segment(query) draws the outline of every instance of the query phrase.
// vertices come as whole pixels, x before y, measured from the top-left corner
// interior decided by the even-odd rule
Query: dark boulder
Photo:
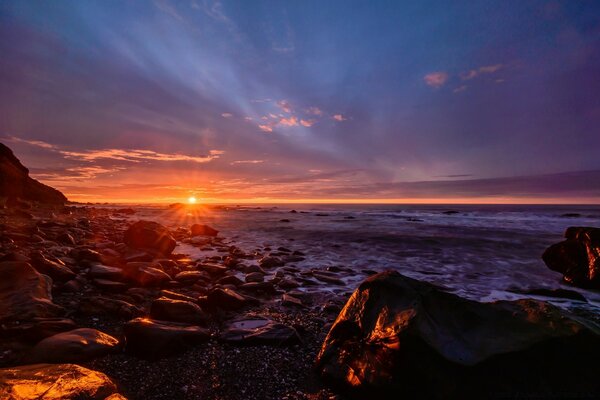
[[[31,263],[36,270],[41,273],[49,276],[53,279],[57,281],[65,282],[75,278],[76,274],[60,260],[51,260],[39,251],[30,253]]]
[[[300,343],[300,338],[296,330],[292,327],[268,319],[260,318],[255,318],[251,319],[244,319],[230,322],[220,337],[221,341],[245,345],[291,345]]]
[[[124,327],[124,332],[127,342],[126,347],[126,351],[141,358],[154,359],[170,356],[182,351],[191,346],[209,341],[210,335],[208,331],[198,326],[157,321],[146,318],[138,318],[128,322]]]
[[[23,321],[31,320],[35,318],[53,317],[62,316],[66,310],[52,302],[51,290],[52,282],[48,276],[40,274],[29,264],[25,262],[0,262],[0,322]]]
[[[46,338],[35,345],[25,357],[26,363],[55,363],[80,362],[90,360],[117,351],[120,342],[115,338],[98,330],[89,328],[80,328],[73,330],[60,333]]]
[[[566,240],[551,246],[543,253],[542,257],[547,266],[552,270],[562,273],[564,281],[579,287],[592,288],[600,288],[600,228],[582,227],[571,227],[566,230],[565,235]]]
[[[210,308],[218,308],[229,311],[233,310],[237,310],[244,307],[247,303],[247,299],[243,296],[239,294],[235,291],[230,289],[215,288],[209,292],[207,296],[206,303]]]
[[[190,229],[192,237],[193,236],[208,236],[215,237],[218,235],[218,231],[211,227],[207,225],[199,224],[193,224]]]
[[[443,291],[432,285],[405,277],[395,272],[384,272],[371,277],[362,283],[347,302],[328,334],[317,358],[316,368],[323,377],[346,388],[351,395],[381,398],[397,398],[398,392],[409,398],[482,398],[494,393],[506,398],[521,397],[547,398],[561,393],[575,396],[600,392],[598,357],[600,353],[600,337],[597,328],[547,303],[532,300],[504,301],[481,303],[465,299]]]
[[[166,297],[162,297],[153,301],[150,311],[150,317],[154,319],[199,325],[205,324],[207,320],[207,316],[198,305],[189,301],[172,299]]]
[[[37,202],[55,204],[63,204],[69,200],[59,191],[49,186],[43,184],[29,176],[29,170],[23,166],[8,147],[0,142],[0,197],[6,197],[10,199],[14,199],[18,198]]]
[[[57,399],[64,400],[104,400],[117,393],[117,387],[105,374],[73,364],[34,364],[0,369],[0,399],[25,400]]]
[[[124,243],[131,247],[141,249],[148,249],[167,255],[171,254],[176,246],[176,241],[171,235],[169,230],[165,227],[155,222],[149,221],[138,221],[130,226],[126,231],[124,235]]]

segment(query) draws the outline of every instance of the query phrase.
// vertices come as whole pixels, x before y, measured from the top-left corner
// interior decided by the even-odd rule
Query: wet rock
[[[95,279],[91,281],[94,285],[103,290],[109,292],[120,293],[125,291],[128,289],[128,285],[126,283],[104,279]]]
[[[225,275],[228,271],[227,267],[221,265],[210,263],[202,263],[197,266],[199,270],[206,271],[210,276],[215,277],[219,277]]]
[[[597,378],[597,358],[600,354],[600,338],[598,330],[552,305],[533,300],[499,301],[492,303],[479,303],[444,292],[432,285],[405,277],[395,272],[387,272],[373,276],[362,283],[352,296],[336,320],[323,344],[316,363],[317,369],[325,378],[345,386],[353,395],[366,394],[379,398],[395,398],[399,392],[409,397],[446,398],[464,398],[485,397],[490,393],[502,393],[509,397],[535,394],[539,397],[552,397],[557,393],[593,393],[599,389]]]
[[[35,345],[25,357],[26,363],[61,363],[80,362],[90,360],[117,351],[120,342],[115,338],[98,330],[89,328],[80,328],[57,334],[44,339]]]
[[[156,321],[146,318],[137,318],[124,325],[124,332],[127,342],[126,351],[142,358],[155,359],[172,355],[184,350],[188,347],[208,341],[210,337],[209,332],[201,327],[160,321]]]
[[[150,286],[159,286],[168,282],[171,281],[171,277],[159,268],[161,265],[141,262],[128,262],[123,269],[125,277],[135,284],[143,287]]]
[[[31,263],[36,270],[41,273],[49,276],[53,279],[57,281],[65,282],[75,278],[76,274],[62,262],[57,260],[51,260],[47,258],[40,252],[34,252],[30,254],[31,259]]]
[[[600,288],[600,228],[582,227],[571,227],[566,230],[565,235],[566,240],[551,246],[543,253],[542,257],[547,266],[552,270],[562,273],[564,281],[579,287],[592,288]]]
[[[297,307],[303,307],[303,304],[301,300],[295,297],[288,294],[283,294],[282,297],[282,305],[286,306]]]
[[[62,316],[66,310],[52,302],[51,289],[51,279],[45,275],[39,274],[30,264],[23,262],[2,262],[0,265],[0,322],[29,320],[41,317],[53,317]]]
[[[258,272],[252,272],[254,273],[250,273],[245,276],[245,281],[246,283],[255,282],[264,282],[264,276],[262,273]]]
[[[164,297],[175,300],[181,300],[191,302],[195,302],[195,300],[193,297],[189,296],[183,294],[168,290],[161,290],[160,293],[161,297]]]
[[[206,301],[208,306],[212,308],[218,308],[229,311],[230,310],[237,310],[243,308],[247,302],[246,298],[235,291],[230,289],[225,289],[217,288],[212,290],[208,293]]]
[[[59,234],[56,238],[56,240],[61,243],[74,246],[76,243],[75,238],[74,240],[73,236],[68,233],[65,233],[67,232]]]
[[[0,398],[6,399],[23,400],[104,400],[117,392],[117,387],[105,374],[72,364],[35,364],[15,367],[0,369]]]
[[[199,224],[193,224],[190,229],[192,237],[193,236],[208,236],[215,237],[218,235],[218,231],[211,227],[207,225]]]
[[[245,345],[291,345],[300,343],[300,338],[296,330],[292,327],[266,319],[244,319],[235,321],[230,323],[220,337],[221,341]]]
[[[563,289],[541,288],[530,289],[517,291],[514,292],[520,293],[547,297],[560,298],[574,300],[578,301],[587,302],[587,299],[581,293],[571,290]]]
[[[126,231],[124,235],[124,243],[131,247],[141,249],[150,249],[166,255],[171,254],[173,250],[176,246],[176,242],[171,235],[168,229],[158,223],[150,221],[138,221],[130,226]]]
[[[99,296],[94,296],[90,297],[86,297],[81,300],[78,311],[82,314],[92,316],[102,316],[109,315],[113,317],[119,317],[129,319],[143,315],[143,310],[132,304],[122,300]]]
[[[207,316],[198,305],[189,301],[181,300],[177,300],[165,297],[162,297],[153,301],[150,311],[150,317],[153,319],[176,322],[193,324],[194,325],[204,325],[208,319]]]
[[[14,337],[21,341],[31,343],[31,342],[36,343],[45,338],[56,334],[62,332],[73,330],[77,327],[73,320],[64,318],[36,318],[34,320],[16,325],[6,326],[5,329],[1,330],[2,334],[8,337]]]
[[[344,286],[344,282],[340,279],[329,275],[327,275],[324,273],[314,272],[316,273],[313,273],[314,278],[322,282],[323,282],[335,285]]]
[[[239,286],[243,284],[244,282],[240,279],[233,275],[229,275],[219,279],[216,283],[223,285],[230,285]]]
[[[276,257],[272,256],[266,256],[259,260],[259,264],[261,268],[269,269],[279,267],[284,265],[284,262],[280,259]]]
[[[241,291],[249,292],[250,293],[259,294],[263,293],[272,294],[277,292],[272,282],[251,282],[249,283],[245,283],[237,288]]]
[[[123,270],[120,268],[108,266],[100,264],[93,264],[90,268],[88,273],[90,277],[95,278],[111,280],[119,280],[123,279]]]
[[[287,278],[285,278],[280,280],[277,284],[277,286],[283,289],[292,289],[296,288],[300,286],[300,283],[293,279]]]
[[[191,284],[199,280],[204,278],[205,276],[202,272],[198,271],[184,271],[175,275],[175,280],[184,283],[189,283]]]

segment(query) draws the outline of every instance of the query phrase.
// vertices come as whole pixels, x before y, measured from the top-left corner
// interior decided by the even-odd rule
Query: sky
[[[71,200],[97,202],[176,202],[194,195],[202,202],[450,202],[600,203],[600,1],[576,1],[259,1],[172,0],[36,1],[0,1],[0,141],[12,148],[34,177],[63,191]]]

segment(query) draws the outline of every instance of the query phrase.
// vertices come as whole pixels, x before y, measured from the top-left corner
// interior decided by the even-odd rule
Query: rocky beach
[[[562,230],[574,223],[593,224],[600,214],[598,207],[517,209],[478,208],[472,206],[388,209],[363,207],[254,207],[176,204],[155,206],[68,204],[57,192],[34,181],[8,148],[4,148],[0,161],[4,202],[0,214],[0,398],[19,399],[320,399],[424,397],[431,398],[596,398],[600,392],[598,358],[600,354],[599,229],[569,228],[560,244]]]

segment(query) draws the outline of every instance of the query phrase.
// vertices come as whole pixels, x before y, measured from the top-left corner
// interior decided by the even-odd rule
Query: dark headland
[[[242,248],[218,232],[219,227],[199,224],[171,229],[156,221],[137,218],[137,208],[97,207],[68,204],[64,194],[33,179],[8,147],[0,146],[0,399],[237,399],[558,398],[597,398],[600,393],[600,333],[597,316],[576,315],[537,298],[483,303],[460,297],[440,287],[393,272],[360,271],[369,276],[357,287],[343,287],[342,277],[357,273],[346,266],[302,269],[294,264],[307,259],[307,250],[291,246],[274,248],[257,243],[253,249]],[[600,229],[570,228],[565,239],[544,252],[544,260],[551,269],[562,273],[567,283],[596,290],[600,287]],[[177,252],[182,243],[207,253],[201,257]],[[581,293],[563,289],[553,295],[585,301]],[[342,288],[333,292],[304,290],[322,285]],[[164,215],[176,217],[181,207],[164,207]]]

